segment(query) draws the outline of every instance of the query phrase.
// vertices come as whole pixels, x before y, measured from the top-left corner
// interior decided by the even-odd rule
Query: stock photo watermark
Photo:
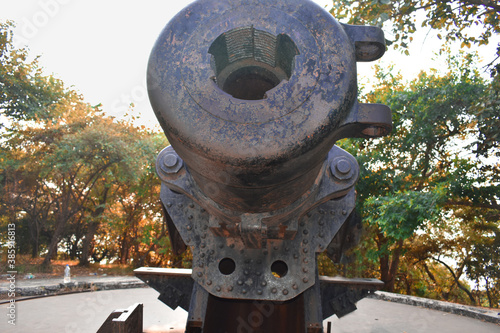
[[[28,45],[29,40],[33,39],[39,34],[41,30],[49,24],[51,20],[59,14],[61,7],[73,1],[74,0],[40,0],[38,3],[38,8],[32,15],[24,16],[18,24],[18,33],[16,36],[16,42],[19,46]]]
[[[11,223],[12,224],[8,224],[8,236],[7,265],[8,269],[7,273],[8,287],[8,295],[9,303],[7,307],[7,318],[8,324],[12,325],[16,325],[16,298],[15,300],[16,292],[16,280],[17,276],[16,263],[16,240],[15,242],[16,231],[15,224]]]
[[[135,85],[126,92],[123,93],[110,104],[111,108],[108,112],[109,115],[116,117],[120,117],[128,113],[132,107],[149,100],[148,90],[155,90],[159,88],[161,82],[161,78],[159,78],[157,73],[148,70],[147,75],[147,79]]]
[[[265,319],[273,315],[275,308],[274,304],[271,302],[260,302],[256,301],[252,304],[256,309],[248,314],[247,318],[243,318],[242,316],[238,316],[237,321],[238,322],[237,333],[253,333],[255,330],[260,328],[264,323]]]
[[[131,88],[128,93],[122,93],[119,98],[115,99],[111,104],[111,109],[108,114],[115,117],[120,117],[126,114],[130,111],[131,106],[134,106],[149,99],[148,98],[148,95],[145,81],[143,84],[139,84]]]

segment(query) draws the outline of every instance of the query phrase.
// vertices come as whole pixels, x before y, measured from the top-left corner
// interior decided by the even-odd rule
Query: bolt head
[[[354,176],[355,172],[355,166],[352,161],[351,162],[348,158],[341,156],[332,160],[330,166],[330,170],[332,175],[339,180],[348,180],[352,178]]]
[[[178,158],[175,154],[171,153],[167,153],[163,158],[163,162],[164,166],[168,168],[172,168],[176,166],[178,162],[179,159]]]
[[[349,161],[345,159],[339,159],[341,160],[337,161],[336,166],[337,171],[341,173],[342,174],[346,174],[350,172],[351,170],[351,165]]]
[[[165,174],[174,174],[180,171],[183,166],[183,162],[177,155],[174,151],[170,150],[165,150],[160,153],[157,161],[157,165],[159,170]]]

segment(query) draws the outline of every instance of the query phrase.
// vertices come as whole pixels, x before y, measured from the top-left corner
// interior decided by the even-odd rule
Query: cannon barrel
[[[246,308],[245,301],[290,302],[292,311],[316,311],[314,315],[301,315],[302,323],[316,325],[312,332],[320,332],[321,310],[310,310],[305,304],[317,302],[320,295],[316,259],[316,254],[325,251],[332,260],[339,261],[344,250],[352,244],[361,223],[354,215],[356,183],[360,168],[352,155],[334,145],[337,140],[350,137],[371,138],[387,135],[391,130],[391,112],[386,105],[358,103],[356,62],[377,60],[386,52],[383,32],[377,27],[342,25],[328,13],[309,0],[200,0],[191,4],[172,19],[160,34],[150,56],[148,67],[148,92],[153,109],[171,145],[163,150],[157,158],[156,169],[162,182],[161,199],[174,253],[180,253],[189,245],[193,255],[193,290],[188,327],[200,327],[203,315],[193,315],[209,302],[234,309],[238,303]],[[166,304],[188,308],[180,290],[184,287],[169,289],[160,283],[158,289]],[[326,302],[321,315],[336,313],[346,314],[347,310]],[[335,295],[339,289],[331,288],[324,294]],[[174,274],[171,284],[179,277]]]
[[[336,140],[348,136],[374,137],[389,132],[390,112],[379,106],[360,106],[357,102],[356,61],[374,60],[383,55],[385,48],[383,35],[378,28],[341,25],[330,14],[309,1],[262,1],[198,1],[181,12],[165,27],[152,51],[148,68],[148,86],[151,103],[160,123],[174,150],[180,157],[203,194],[224,207],[252,213],[273,211],[287,206],[298,199],[311,188],[320,171],[325,158]],[[355,123],[360,125],[346,132],[345,127]],[[372,123],[361,123],[363,119],[370,116]]]

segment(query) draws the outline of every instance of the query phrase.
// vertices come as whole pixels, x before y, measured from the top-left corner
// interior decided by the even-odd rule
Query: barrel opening
[[[220,35],[210,46],[209,52],[212,56],[211,65],[215,75],[214,80],[220,89],[238,99],[249,100],[260,100],[266,98],[266,92],[276,87],[284,80],[289,80],[293,73],[295,56],[299,54],[297,47],[291,38],[285,34],[274,35],[251,26],[233,29]]]

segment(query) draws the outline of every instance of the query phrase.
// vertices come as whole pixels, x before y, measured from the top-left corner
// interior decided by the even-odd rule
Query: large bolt
[[[337,157],[331,162],[330,169],[331,172],[334,177],[340,180],[346,180],[350,179],[353,175],[352,168],[352,163],[347,158],[341,157]]]
[[[169,153],[170,154],[166,154],[163,159],[164,166],[168,168],[172,168],[175,167],[178,162],[178,158],[175,154]]]
[[[172,151],[167,151],[161,153],[158,160],[158,164],[162,172],[166,174],[174,174],[180,171],[180,169],[183,167],[183,163],[181,159]]]
[[[341,159],[337,161],[336,166],[336,170],[342,174],[348,174],[351,170],[351,165],[349,161],[345,159]]]

